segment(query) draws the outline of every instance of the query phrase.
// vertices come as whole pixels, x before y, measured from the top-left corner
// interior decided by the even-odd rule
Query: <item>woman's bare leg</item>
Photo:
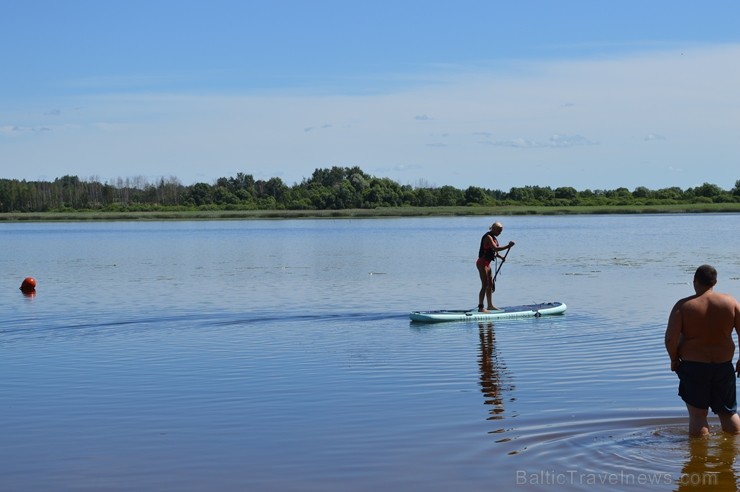
[[[477,266],[481,282],[481,288],[479,292],[478,303],[478,312],[487,312],[487,310],[483,308],[484,299],[487,299],[489,307],[491,304],[491,289],[489,288],[489,284],[490,268],[481,266]]]

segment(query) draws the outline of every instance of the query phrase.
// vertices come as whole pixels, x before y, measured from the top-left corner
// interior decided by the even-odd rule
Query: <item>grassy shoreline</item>
[[[197,220],[230,220],[289,219],[389,218],[394,217],[484,216],[545,215],[631,214],[690,213],[740,213],[740,203],[720,203],[715,204],[645,205],[603,206],[573,206],[557,207],[535,206],[455,207],[394,207],[370,209],[324,210],[249,210],[161,211],[108,212],[100,211],[18,213],[0,213],[0,222],[108,221]]]

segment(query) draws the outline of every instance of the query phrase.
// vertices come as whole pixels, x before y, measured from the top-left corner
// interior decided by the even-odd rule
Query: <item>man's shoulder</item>
[[[734,305],[738,304],[738,302],[732,295],[725,293],[714,292],[713,294],[713,298],[717,301],[723,303],[729,304],[730,305]]]
[[[697,299],[697,295],[691,295],[693,296],[688,296],[678,300],[674,305],[674,309],[679,309],[685,305],[690,304]]]

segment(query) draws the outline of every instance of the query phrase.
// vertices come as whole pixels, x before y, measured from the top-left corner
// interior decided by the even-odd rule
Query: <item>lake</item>
[[[569,311],[561,316],[478,323],[415,324],[407,318],[410,310],[474,308],[480,283],[474,264],[480,237],[496,218],[467,217],[382,219],[27,223],[0,223],[0,423],[0,491],[280,491],[701,490],[735,491],[740,481],[740,439],[723,435],[714,416],[711,436],[705,440],[688,439],[686,413],[662,343],[667,317],[675,300],[693,293],[691,282],[695,267],[707,262],[719,269],[718,291],[740,296],[740,214],[505,217],[501,242],[517,241],[499,275],[494,301],[500,306],[550,301],[565,301]],[[38,280],[36,296],[24,296],[18,288],[27,275]]]

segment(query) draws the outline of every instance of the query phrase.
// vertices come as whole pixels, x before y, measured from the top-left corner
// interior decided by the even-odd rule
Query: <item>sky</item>
[[[570,186],[580,190],[692,187],[709,182],[729,191],[740,178],[740,8],[738,0],[507,0],[370,0],[0,0],[0,178],[49,181],[65,175],[111,183],[119,178],[176,179],[187,185],[245,173],[264,180],[277,176],[289,186],[310,178],[315,169],[359,166],[365,173],[413,186],[473,186],[503,190],[524,186]]]

